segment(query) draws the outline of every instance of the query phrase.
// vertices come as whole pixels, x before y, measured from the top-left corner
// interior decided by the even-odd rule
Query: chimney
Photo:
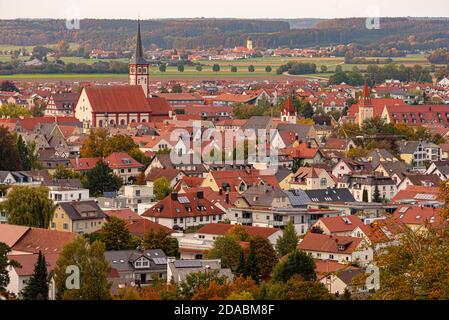
[[[222,195],[223,193],[223,189],[221,188],[219,188],[219,195]]]
[[[225,200],[227,204],[230,204],[230,198],[228,190],[225,195]]]
[[[198,191],[197,194],[197,198],[200,199],[204,199],[204,191]]]
[[[171,195],[171,199],[175,201],[179,200],[178,199],[178,193],[173,192]]]

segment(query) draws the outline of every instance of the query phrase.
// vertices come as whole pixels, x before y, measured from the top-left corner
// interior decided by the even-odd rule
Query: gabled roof
[[[95,201],[87,200],[89,201],[80,201],[66,202],[62,202],[58,204],[70,218],[72,221],[79,220],[100,219],[104,219],[107,217]]]
[[[131,112],[144,112],[151,113],[151,109],[150,104],[141,86],[121,85],[116,86],[97,86],[85,87],[84,90],[88,98],[92,108],[93,113],[108,113]]]
[[[70,159],[71,166],[73,167],[75,171],[85,171],[93,169],[101,159],[100,157],[96,157],[92,158],[80,158]]]
[[[105,162],[111,169],[132,168],[141,168],[145,166],[138,162],[126,153],[120,153],[116,152],[118,153],[113,153],[107,157],[105,158]]]
[[[40,250],[43,254],[50,253],[60,253],[65,246],[76,238],[76,234],[69,232],[67,232],[52,230],[36,228],[29,228],[28,232],[23,235],[17,243],[11,248],[16,251],[34,253],[38,253]]]
[[[307,233],[299,244],[298,248],[305,251],[310,251],[325,252],[343,254],[352,254],[362,241],[362,239],[358,238],[343,236],[336,236],[313,233]]]
[[[328,230],[332,233],[347,232],[353,231],[357,227],[363,228],[364,224],[362,220],[357,216],[351,215],[349,216],[326,217],[324,217],[319,219],[320,222],[325,225]]]
[[[30,228],[28,227],[9,224],[0,224],[0,242],[4,243],[10,247],[13,247],[19,240],[22,236],[28,232]]]
[[[158,168],[153,168],[149,173],[146,178],[146,181],[150,181],[154,182],[156,180],[160,178],[165,177],[170,181],[174,179],[180,174],[184,175],[182,171],[180,170],[175,169],[171,168],[162,169]]]
[[[34,274],[35,263],[37,263],[38,255],[37,253],[33,254],[8,255],[8,258],[12,260],[16,261],[21,265],[18,267],[14,267],[16,273],[20,276],[30,276]],[[47,272],[50,273],[55,269],[57,261],[59,257],[59,253],[48,253],[44,254],[47,267]]]

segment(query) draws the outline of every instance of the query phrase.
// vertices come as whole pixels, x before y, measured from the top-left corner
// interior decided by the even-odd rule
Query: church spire
[[[131,60],[130,64],[148,64],[144,57],[143,50],[142,40],[141,35],[140,20],[138,20],[137,38],[136,45],[136,50],[135,54]]]

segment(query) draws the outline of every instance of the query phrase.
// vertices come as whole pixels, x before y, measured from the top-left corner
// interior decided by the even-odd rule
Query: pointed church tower
[[[363,95],[360,100],[359,103],[358,118],[358,122],[359,126],[362,126],[363,122],[370,119],[374,118],[374,110],[371,99],[370,94],[370,90],[368,86],[365,81],[363,91]]]
[[[149,94],[149,64],[144,58],[142,42],[141,38],[140,21],[138,21],[137,40],[136,47],[136,51],[129,64],[129,85],[138,85],[142,86],[143,91],[148,98]]]
[[[281,113],[281,121],[293,124],[296,124],[297,122],[297,112],[294,107],[292,103],[290,98],[288,97],[285,102],[284,107]]]

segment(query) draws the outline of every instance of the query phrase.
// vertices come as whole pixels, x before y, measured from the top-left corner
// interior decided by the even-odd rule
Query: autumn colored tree
[[[146,185],[146,178],[145,173],[144,171],[140,173],[137,177],[135,183],[137,185]]]
[[[256,236],[251,239],[250,244],[250,254],[252,249],[255,255],[255,259],[260,276],[263,280],[269,278],[274,268],[278,261],[276,253],[271,243],[265,238],[261,236]]]
[[[17,142],[13,135],[9,133],[7,128],[1,126],[0,129],[0,171],[12,171],[23,170],[22,166],[19,152],[17,146]]]
[[[237,241],[242,242],[246,242],[250,241],[250,237],[248,233],[245,228],[241,225],[240,224],[236,224],[229,230],[228,230],[227,234],[234,237]]]
[[[170,231],[165,229],[161,228],[157,231],[151,230],[145,234],[144,239],[144,245],[145,249],[161,249],[167,256],[174,257],[178,257],[178,252],[179,246],[177,238],[172,237]]]
[[[82,147],[80,151],[81,157],[104,157],[106,153],[105,152],[106,144],[109,134],[107,130],[103,128],[98,128],[94,130],[91,130],[88,137],[84,142]]]
[[[265,283],[260,287],[261,294],[257,299],[266,300],[333,300],[335,298],[322,283],[315,281],[307,281],[297,274],[285,282],[275,282]]]
[[[186,278],[185,281],[180,284],[180,298],[182,299],[189,300],[193,298],[201,288],[208,288],[212,282],[216,283],[217,285],[221,285],[226,284],[227,280],[226,276],[219,276],[218,270],[212,270],[210,271],[203,271],[189,274]]]

